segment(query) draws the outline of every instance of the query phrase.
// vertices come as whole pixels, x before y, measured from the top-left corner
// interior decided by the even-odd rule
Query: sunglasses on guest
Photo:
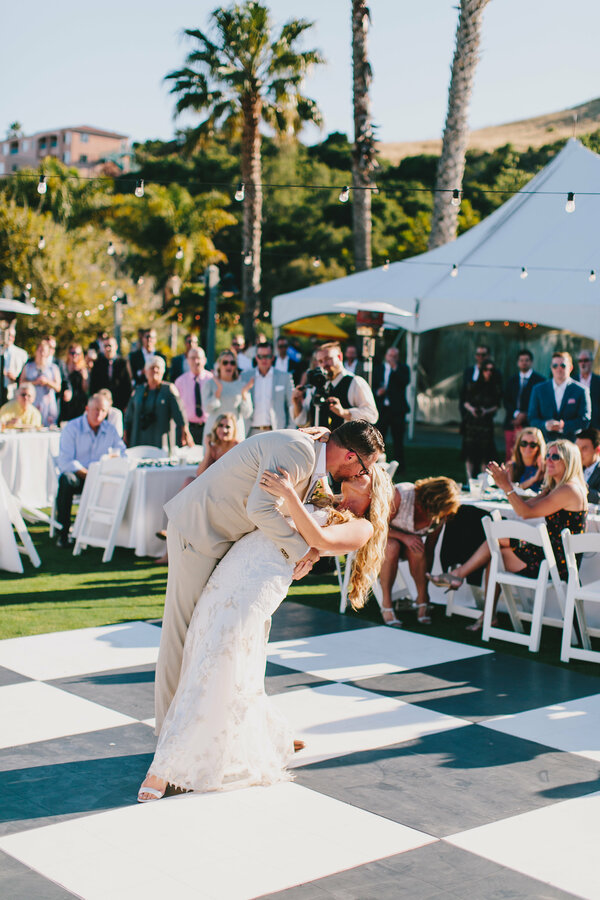
[[[546,460],[550,460],[554,462],[559,461],[562,459],[558,453],[547,453],[546,456]]]
[[[220,365],[227,366],[235,366],[236,364],[237,363],[233,360],[222,360]]]
[[[551,366],[552,369],[561,368],[566,369],[567,365],[564,361],[559,363],[552,363]]]
[[[256,354],[256,358],[257,360],[261,360],[262,359],[267,360],[272,358],[272,354]]]
[[[520,442],[520,447],[531,448],[538,448],[539,446],[538,442],[532,441],[528,441],[524,440]]]

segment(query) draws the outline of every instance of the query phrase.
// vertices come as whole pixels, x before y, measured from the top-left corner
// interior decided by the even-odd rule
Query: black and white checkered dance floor
[[[600,874],[596,856],[600,842],[600,681],[595,677],[488,649],[391,629],[286,601],[273,619],[267,687],[307,747],[294,758],[296,781],[275,786],[200,795],[190,794],[141,805],[134,801],[153,751],[153,678],[160,633],[157,625],[141,622],[0,641],[0,897],[10,900],[193,900],[238,900],[266,896],[283,900],[339,898],[395,900],[600,897]]]

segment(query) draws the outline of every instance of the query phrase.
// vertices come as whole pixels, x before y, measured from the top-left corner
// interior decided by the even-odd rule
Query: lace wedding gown
[[[293,565],[273,542],[258,530],[246,535],[233,545],[214,571],[197,603],[187,632],[179,685],[162,727],[154,759],[148,773],[180,787],[199,792],[274,783],[291,779],[285,768],[293,753],[293,737],[287,724],[265,693],[264,684],[267,645],[272,615],[285,597],[292,581]],[[327,517],[326,510],[313,510],[312,515],[323,525]]]

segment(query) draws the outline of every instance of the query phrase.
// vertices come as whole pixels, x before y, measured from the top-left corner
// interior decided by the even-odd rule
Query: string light
[[[321,259],[319,256],[315,256],[312,262],[312,267],[317,268],[321,266]]]
[[[388,259],[386,259],[384,264],[382,268],[384,269],[382,270],[386,272],[389,270],[390,264],[390,260]]]
[[[568,192],[567,197],[566,205],[565,206],[565,210],[567,213],[571,213],[575,211],[576,206],[575,208],[574,192]]]
[[[528,272],[526,267],[522,267],[521,269],[520,278],[523,280],[527,278],[528,276]]]
[[[461,203],[460,191],[458,189],[454,189],[452,193],[451,205],[455,207],[459,207]]]
[[[252,251],[247,251],[243,256],[243,262],[245,266],[250,266],[252,263],[253,258]]]
[[[347,202],[349,199],[350,194],[350,190],[349,186],[345,186],[342,190],[339,195],[339,201],[343,203]]]
[[[40,235],[40,237],[38,241],[38,249],[43,251],[46,245],[44,235]]]
[[[458,268],[456,264],[453,264],[452,269],[450,273],[450,276],[454,278],[458,276]]]
[[[144,179],[138,179],[136,183],[136,187],[135,188],[134,193],[137,198],[142,198],[144,195]]]
[[[592,269],[590,272],[588,279],[590,283],[591,282],[592,283],[596,281],[596,275],[595,270]]]
[[[235,200],[238,202],[243,202],[245,195],[245,186],[243,182],[241,182],[238,187],[235,193]]]
[[[175,256],[175,257],[178,261],[184,257],[184,252],[182,247],[178,246]]]
[[[47,191],[46,176],[44,175],[40,175],[39,180],[37,187],[37,191],[40,195],[44,195]]]
[[[109,241],[108,247],[107,250],[107,255],[112,256],[116,253],[114,245],[112,241]]]

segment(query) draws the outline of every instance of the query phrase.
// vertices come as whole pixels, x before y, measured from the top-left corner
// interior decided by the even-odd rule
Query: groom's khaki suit
[[[288,524],[278,509],[277,500],[259,487],[262,472],[286,469],[301,498],[306,493],[315,467],[316,453],[314,440],[297,431],[283,430],[254,435],[231,450],[164,506],[168,516],[167,540],[169,565],[161,641],[156,673],[156,729],[158,733],[178,684],[185,638],[195,605],[212,571],[231,546],[244,535],[258,528],[278,546],[285,558],[296,563],[307,551],[306,542]]]

